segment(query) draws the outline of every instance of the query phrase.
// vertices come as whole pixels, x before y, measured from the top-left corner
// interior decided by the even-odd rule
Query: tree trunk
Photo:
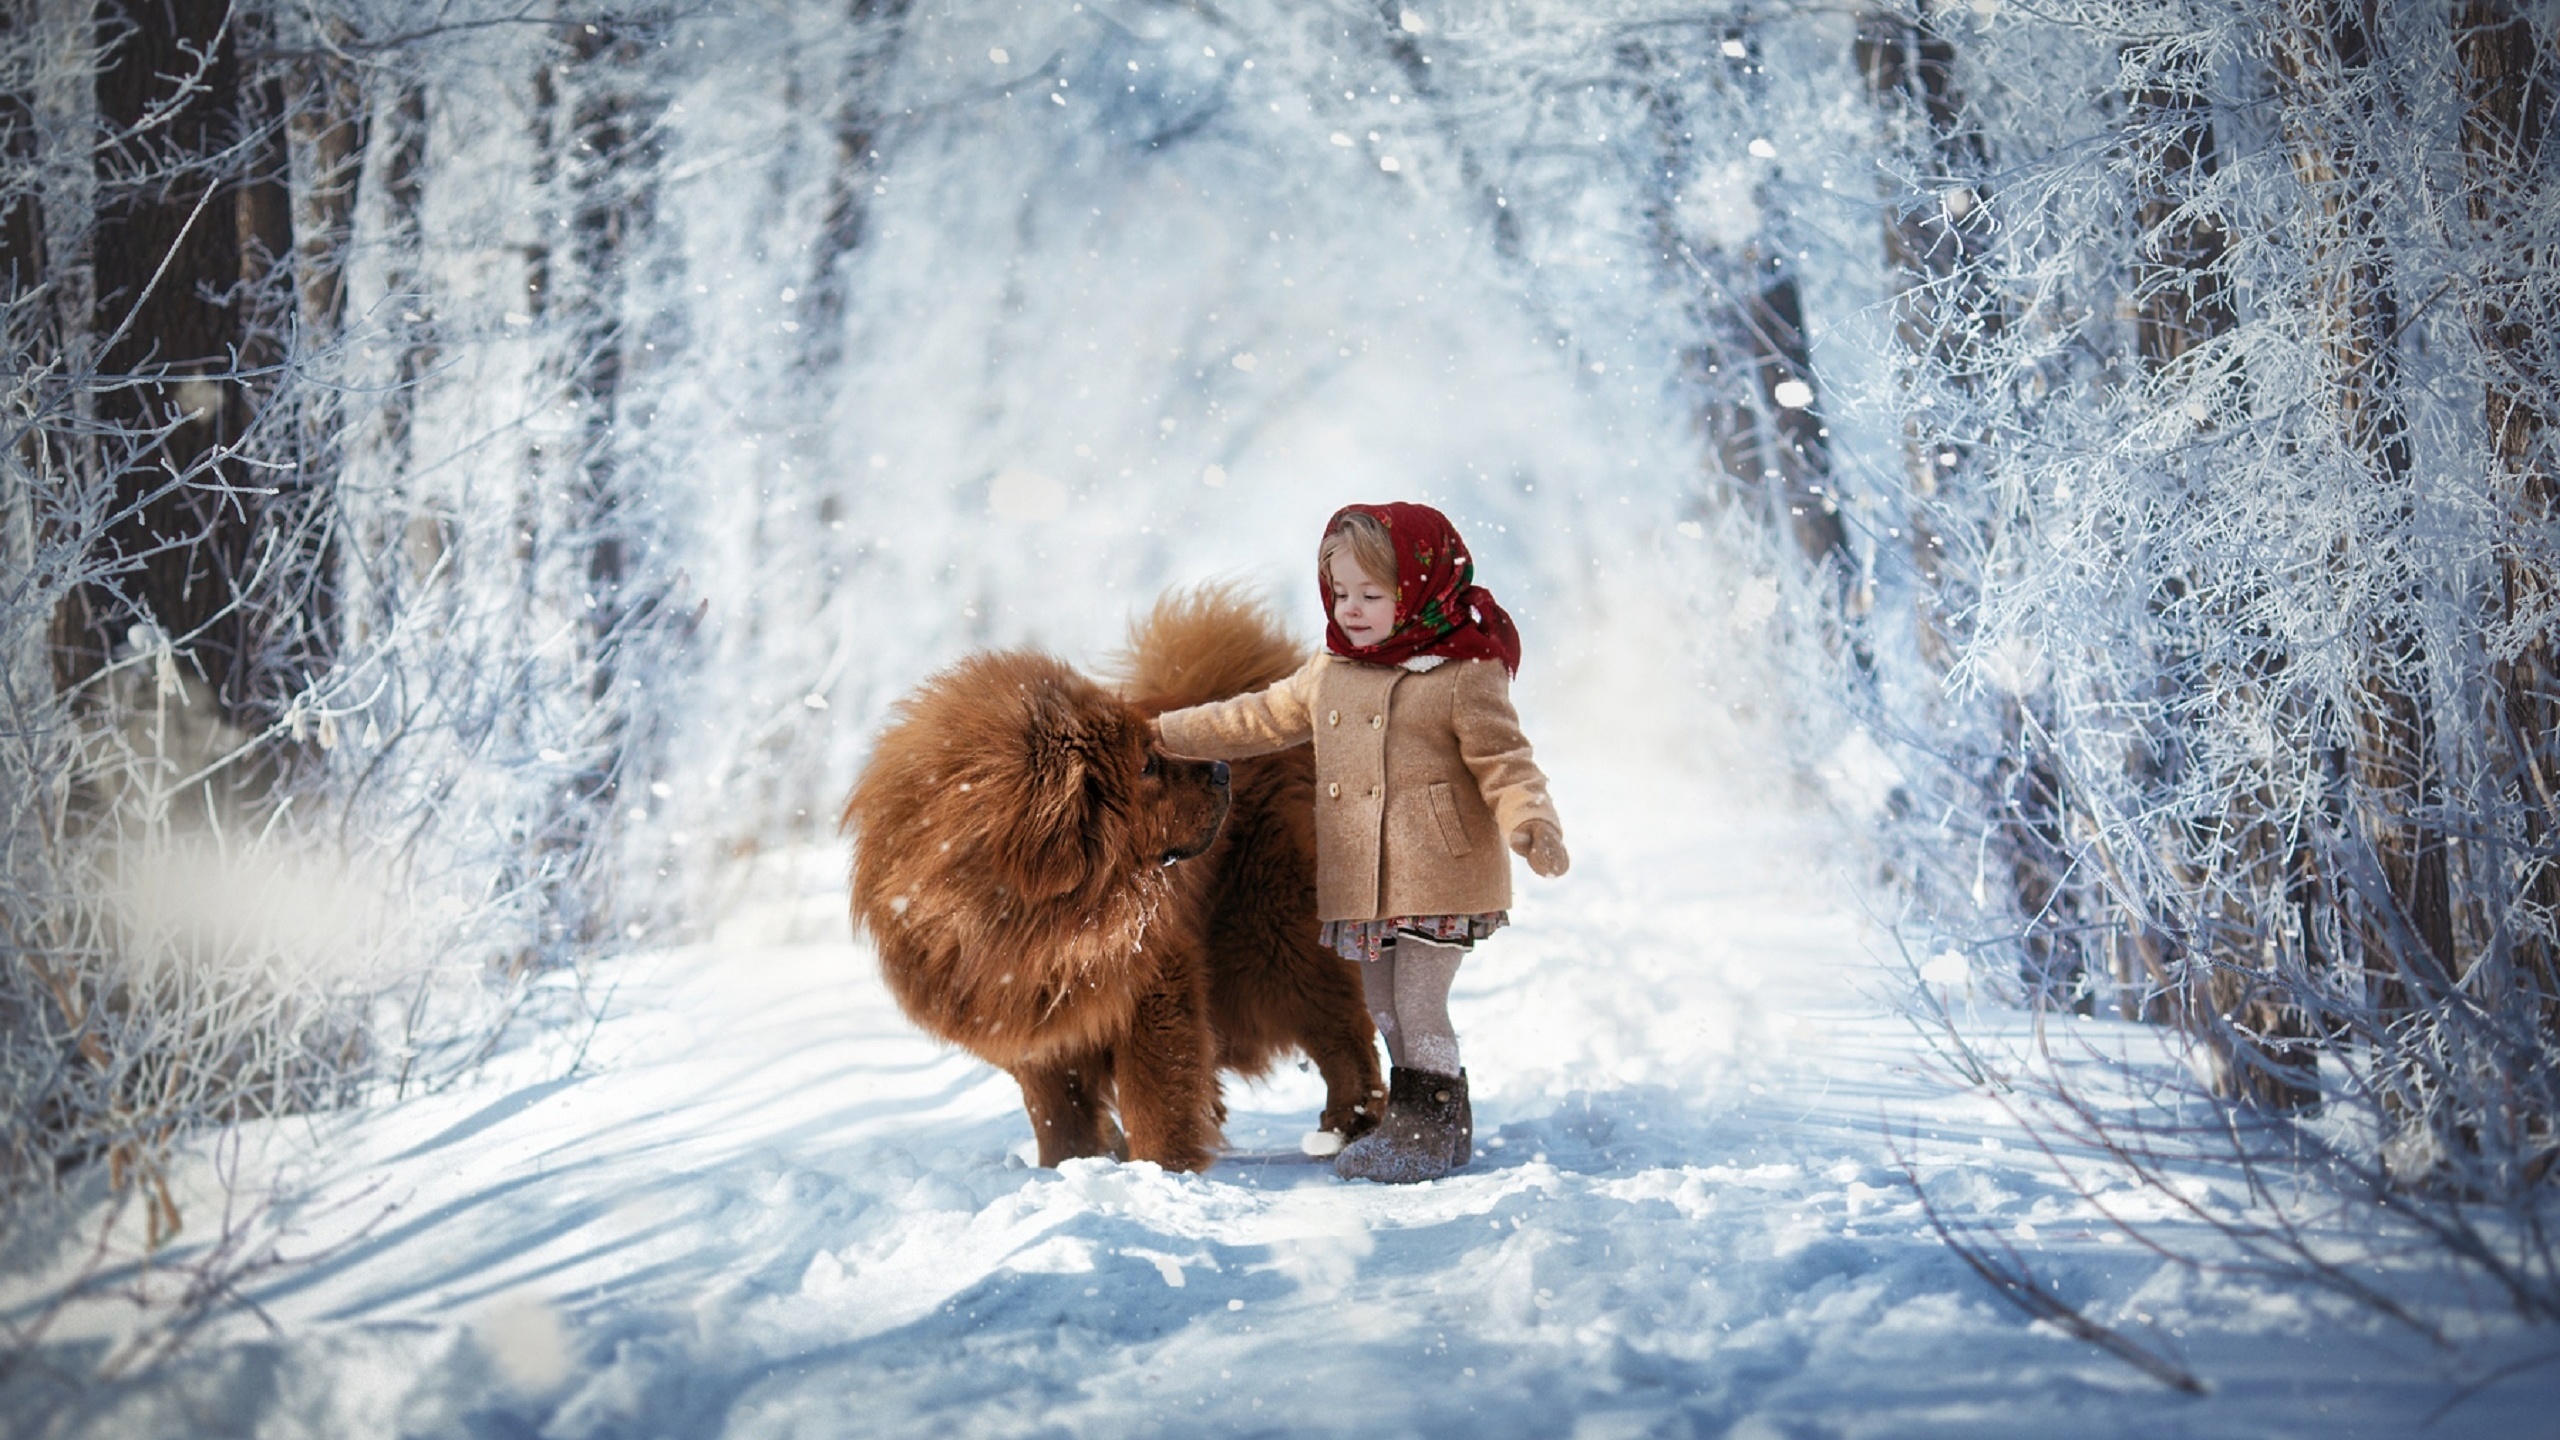
[[[1991,211],[1980,177],[1988,169],[1985,143],[1965,115],[1965,100],[1954,79],[1956,51],[1920,19],[1871,10],[1859,20],[1854,57],[1884,121],[1885,146],[1910,158],[1925,171],[1916,190],[1888,186],[1882,237],[1885,263],[1895,297],[1896,336],[1913,365],[1926,365],[1960,397],[1973,394],[1981,378],[1972,345],[2005,329],[2005,306],[1983,281]],[[1943,488],[1957,483],[1973,448],[1970,441],[1922,404],[1914,404],[1904,426],[1909,492],[1916,502],[1904,516],[1909,556],[1929,595],[1920,618],[1926,647],[1941,663],[1952,664],[1956,645],[1947,616],[1963,607],[1944,603],[1949,582],[1933,501]]]
[[[2355,138],[2378,113],[2375,0],[2290,0],[2273,45],[2284,86],[2286,138],[2295,175],[2310,197],[2308,252],[2330,368],[2327,395],[2336,418],[2341,458],[2387,495],[2404,521],[2413,507],[2411,443],[2399,397],[2399,308],[2387,242],[2375,208],[2384,190],[2376,165]],[[2354,819],[2377,856],[2394,905],[2429,953],[2393,959],[2392,925],[2366,925],[2363,942],[2386,1003],[2403,1002],[2406,966],[2441,972],[2455,960],[2445,837],[2418,818],[2432,811],[2441,796],[2420,643],[2404,613],[2416,599],[2413,589],[2386,602],[2386,615],[2367,638],[2368,669],[2353,768],[2360,802]]]
[[[1799,283],[1780,255],[1755,253],[1742,257],[1756,280],[1738,313],[1729,317],[1754,382],[1747,415],[1736,413],[1726,447],[1766,485],[1776,519],[1811,566],[1832,568],[1835,587],[1845,586],[1854,570],[1832,486],[1831,456],[1804,321]]]
[[[392,385],[381,409],[381,444],[393,476],[405,475],[413,458],[412,437],[418,388],[438,357],[434,298],[428,291],[424,274],[423,202],[427,165],[428,118],[424,85],[405,78],[396,82],[375,142],[385,147],[380,172],[384,210],[384,243],[390,255],[386,276],[386,306],[397,317],[401,346]],[[442,554],[442,536],[436,535],[432,554],[412,556],[412,572],[424,574]]]
[[[2312,1030],[2285,976],[2306,963],[2305,955],[2285,953],[2272,927],[2298,903],[2299,874],[2308,863],[2300,840],[2275,819],[2271,778],[2260,774],[2214,776],[2216,787],[2234,798],[2216,825],[2163,858],[2183,893],[2197,898],[2199,922],[2155,983],[2168,985],[2162,1016],[2209,1048],[2217,1092],[2268,1109],[2310,1110],[2320,1104]],[[2183,403],[2176,391],[2220,384],[2188,358],[2235,327],[2236,317],[2222,265],[2227,246],[2219,220],[2195,208],[2219,165],[2204,58],[2192,49],[2128,47],[2123,62],[2137,76],[2126,93],[2130,155],[2137,179],[2136,238],[2133,278],[2136,363],[2167,406]],[[2235,678],[2248,694],[2272,684],[2282,659],[2261,647],[2251,674]]]
[[[565,709],[531,696],[523,703],[569,721],[577,766],[535,822],[532,883],[545,897],[547,943],[575,949],[608,934],[617,900],[604,873],[622,784],[641,762],[641,684],[657,678],[649,649],[661,598],[646,566],[644,509],[616,438],[625,387],[638,348],[627,327],[631,265],[654,210],[656,101],[646,92],[644,61],[657,50],[651,25],[581,24],[563,26],[562,62],[536,72],[538,139],[551,170],[543,179],[565,207],[562,249],[536,249],[528,267],[534,313],[562,339],[558,398],[576,420],[569,451],[557,455],[537,441],[521,525],[529,604],[562,606],[568,613],[534,619],[544,629],[568,619],[577,640],[572,672],[563,678],[580,699]]]
[[[836,151],[827,178],[827,208],[798,303],[803,366],[814,374],[830,374],[842,363],[846,317],[850,310],[851,258],[866,237],[873,186],[883,168],[881,147],[886,119],[880,96],[900,49],[910,0],[851,0],[849,19],[858,39],[829,127]]]
[[[34,576],[42,526],[40,493],[48,467],[45,428],[31,421],[45,400],[37,391],[37,373],[55,358],[49,297],[37,298],[50,279],[40,182],[42,149],[38,99],[18,62],[6,72],[29,89],[0,89],[0,160],[13,184],[0,195],[0,294],[9,301],[0,346],[16,372],[0,387],[0,422],[16,433],[16,442],[0,452],[0,576]],[[40,727],[37,716],[52,689],[44,649],[50,629],[49,605],[34,595],[23,600],[0,593],[0,698],[0,719],[17,735],[17,744],[32,747]],[[0,0],[0,51],[14,63],[41,44],[31,0]],[[21,825],[31,807],[22,802],[0,807],[0,828]],[[6,829],[0,829],[0,844],[11,843]]]
[[[100,118],[113,142],[100,150],[93,329],[104,338],[97,416],[125,436],[104,458],[114,471],[114,518],[104,539],[106,580],[89,587],[63,678],[76,681],[104,666],[133,626],[155,627],[183,652],[227,723],[252,732],[272,718],[294,677],[278,673],[276,647],[299,648],[319,630],[291,607],[317,598],[294,579],[275,542],[304,518],[270,494],[266,476],[242,463],[282,353],[267,283],[291,245],[288,190],[272,122],[275,97],[249,81],[238,58],[241,35],[226,0],[105,0],[98,19],[108,52],[96,80]]]
[[[2495,627],[2531,626],[2555,604],[2553,532],[2560,513],[2548,440],[2560,373],[2554,338],[2535,320],[2537,299],[2547,306],[2549,254],[2528,229],[2538,202],[2549,193],[2543,157],[2556,94],[2552,58],[2537,45],[2531,18],[2512,0],[2462,0],[2454,16],[2456,55],[2465,86],[2462,132],[2467,215],[2482,264],[2469,310],[2473,330],[2488,365],[2483,407],[2499,507],[2507,525],[2498,547],[2499,585],[2488,620]],[[2560,917],[2560,864],[2549,857],[2560,842],[2560,657],[2548,619],[2492,667],[2503,731],[2491,740],[2518,821],[2510,828],[2527,872],[2517,887],[2535,914]],[[2513,964],[2520,968],[2538,1026],[2547,1036],[2560,1030],[2560,942],[2547,918],[2514,934]]]
[[[2432,580],[2417,563],[2385,560],[2367,566],[2386,585],[2361,639],[2365,666],[2356,688],[2359,710],[2343,765],[2342,837],[2319,858],[2322,883],[2338,904],[2341,938],[2364,972],[2369,1007],[2355,1022],[2374,1043],[2374,1065],[2385,1111],[2403,1131],[2392,1147],[2403,1154],[2449,1154],[2464,1148],[2470,1120],[2448,1103],[2438,1043],[2471,1002],[2455,995],[2455,978],[2467,965],[2458,936],[2453,862],[2443,821],[2448,791],[2440,756],[2432,686],[2418,618]],[[2402,315],[2382,207],[2391,193],[2379,164],[2359,138],[2393,122],[2393,98],[2384,93],[2379,0],[2288,0],[2272,36],[2288,157],[2308,200],[2302,244],[2328,368],[2323,396],[2334,419],[2333,448],[2316,460],[2341,467],[2382,504],[2374,508],[2389,529],[2406,532],[2416,514],[2415,466],[2397,350]]]
[[[2213,216],[2189,209],[2219,167],[2203,57],[2192,50],[2125,57],[2144,72],[2126,96],[2139,193],[2136,215],[2140,235],[2134,272],[2137,353],[2146,372],[2162,374],[2199,346],[2228,332],[2237,322],[2221,265],[2227,247],[2222,227]]]
[[[1795,273],[1783,263],[1783,246],[1757,236],[1733,255],[1708,238],[1682,233],[1676,191],[1699,182],[1693,117],[1683,101],[1681,81],[1644,42],[1626,42],[1617,49],[1618,66],[1632,76],[1645,100],[1656,153],[1642,214],[1668,285],[1688,298],[1689,329],[1702,337],[1683,362],[1686,378],[1702,392],[1696,412],[1726,483],[1742,494],[1760,496],[1768,530],[1788,537],[1810,566],[1829,570],[1836,597],[1845,600],[1855,567],[1831,485],[1831,458]],[[1761,62],[1747,27],[1730,32],[1745,52],[1727,61],[1731,82],[1749,92]]]
[[[1970,494],[1977,445],[1966,414],[1998,363],[1989,349],[2010,326],[2010,306],[1993,281],[1994,196],[1985,182],[1990,154],[1956,79],[1956,48],[1919,16],[1875,10],[1860,18],[1853,55],[1884,121],[1884,142],[1921,170],[1917,187],[1888,189],[1882,235],[1884,256],[1895,294],[1896,333],[1910,363],[1903,374],[1915,390],[1904,425],[1909,502],[1902,517],[1910,561],[1922,592],[1917,619],[1924,659],[1950,669],[1967,639],[1956,631],[1984,577],[1962,575],[1947,559],[1944,521],[1980,508]],[[2033,719],[2035,701],[2024,694],[2000,699],[1991,717],[2000,745],[1973,777],[1994,828],[2009,901],[2019,917],[2020,977],[2032,1004],[2063,1004],[2085,1013],[2094,1006],[2074,913],[2064,777],[2046,739],[2053,726]],[[1918,390],[1923,368],[1937,392]]]
[[[570,188],[571,281],[574,300],[569,397],[582,422],[572,484],[585,563],[590,698],[605,702],[621,677],[620,651],[624,628],[638,610],[625,588],[635,567],[615,436],[625,375],[632,359],[626,337],[627,267],[635,241],[652,217],[657,160],[653,110],[637,91],[640,62],[650,53],[647,27],[571,26],[570,45],[576,81],[571,109]],[[588,779],[599,799],[609,799],[614,782],[609,773]]]
[[[287,132],[292,148],[293,214],[299,318],[307,344],[315,348],[336,342],[342,328],[344,303],[343,267],[357,200],[365,143],[364,94],[353,66],[330,55],[305,60],[294,66]]]
[[[41,195],[34,186],[0,194],[0,294],[13,298],[31,294],[42,282],[45,274]],[[6,164],[12,177],[36,174],[41,145],[33,96],[13,90],[0,90],[0,163]],[[32,0],[7,0],[0,8],[0,47],[12,51],[35,43],[32,7]]]

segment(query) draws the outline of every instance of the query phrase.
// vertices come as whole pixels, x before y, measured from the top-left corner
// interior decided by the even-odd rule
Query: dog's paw
[[[1325,1158],[1339,1153],[1345,1146],[1345,1137],[1339,1132],[1327,1128],[1304,1133],[1299,1139],[1299,1148],[1302,1154],[1315,1158]]]

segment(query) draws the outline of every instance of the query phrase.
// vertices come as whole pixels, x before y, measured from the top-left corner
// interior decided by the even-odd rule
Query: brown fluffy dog
[[[852,914],[873,939],[891,992],[918,1026],[1011,1072],[1019,1082],[1043,1164],[1112,1152],[1182,1170],[1206,1169],[1221,1143],[1220,1069],[1256,1076],[1289,1050],[1309,1056],[1328,1085],[1321,1125],[1351,1138],[1373,1127],[1383,1104],[1371,1027],[1351,967],[1316,944],[1311,761],[1304,747],[1230,766],[1168,757],[1153,744],[1149,716],[1261,687],[1294,671],[1303,657],[1267,612],[1221,589],[1165,598],[1135,630],[1117,694],[1036,651],[982,652],[932,677],[898,705],[845,806],[842,824],[855,834]]]

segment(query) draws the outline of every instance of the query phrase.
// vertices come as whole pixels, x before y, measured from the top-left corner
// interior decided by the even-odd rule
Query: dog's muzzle
[[[1161,866],[1168,867],[1205,852],[1214,842],[1232,804],[1232,771],[1225,761],[1208,761],[1204,767],[1214,805],[1214,813],[1196,842],[1185,845],[1177,845],[1162,852],[1159,857]]]

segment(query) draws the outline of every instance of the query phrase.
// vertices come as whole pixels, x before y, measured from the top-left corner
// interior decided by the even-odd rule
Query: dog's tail
[[[1113,659],[1112,675],[1123,698],[1152,713],[1211,702],[1262,688],[1292,674],[1305,662],[1309,650],[1292,638],[1272,608],[1234,584],[1209,583],[1161,596],[1150,612],[1132,622],[1128,647]]]

